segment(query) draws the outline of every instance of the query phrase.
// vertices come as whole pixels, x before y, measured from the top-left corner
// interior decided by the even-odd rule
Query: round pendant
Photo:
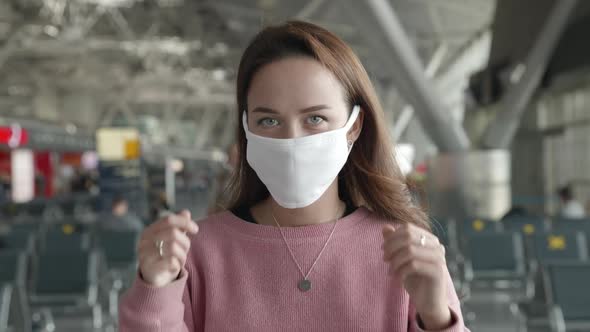
[[[299,290],[303,291],[301,292],[306,292],[310,290],[312,285],[311,286],[311,281],[307,280],[308,279],[304,279],[300,281],[299,280],[298,286]]]

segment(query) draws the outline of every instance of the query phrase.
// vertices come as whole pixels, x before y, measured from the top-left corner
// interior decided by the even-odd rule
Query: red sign
[[[25,145],[28,143],[28,132],[23,128],[18,125],[13,125],[9,127],[5,126],[0,127],[0,144],[8,145],[11,148],[13,148]]]

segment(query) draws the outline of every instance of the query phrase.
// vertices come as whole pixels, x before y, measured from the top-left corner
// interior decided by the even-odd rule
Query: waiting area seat
[[[467,236],[470,234],[484,233],[493,232],[498,232],[503,230],[502,223],[490,219],[473,217],[464,219],[461,225],[460,231],[463,236]]]
[[[14,331],[31,331],[31,324],[30,313],[26,291],[27,265],[26,256],[24,252],[13,250],[11,251],[5,250],[0,252],[0,285],[7,286],[6,293],[2,296],[6,296],[3,302],[1,310],[5,311],[4,317],[0,317],[0,326],[5,326],[5,329],[0,328],[0,331],[10,331],[11,328]]]
[[[96,247],[102,251],[106,260],[107,266],[109,270],[116,269],[124,269],[133,268],[137,260],[136,256],[138,239],[140,234],[135,231],[117,231],[100,229],[96,231]]]
[[[579,219],[554,219],[551,226],[553,231],[562,232],[581,232],[585,234],[586,238],[590,240],[590,218],[583,218]]]
[[[67,253],[72,251],[87,250],[91,248],[91,240],[89,232],[83,231],[75,224],[71,224],[63,224],[53,225],[47,229],[47,230],[40,240],[40,251],[48,253]]]
[[[24,286],[26,284],[27,272],[27,267],[26,256],[24,252],[17,250],[4,250],[0,252],[0,283],[11,283],[20,284]]]
[[[99,290],[100,266],[103,265],[100,252],[92,250],[92,239],[93,235],[90,218],[80,218],[79,213],[72,213],[70,203],[66,202],[66,216],[62,213],[51,215],[51,206],[64,206],[54,200],[34,202],[34,204],[5,205],[5,221],[0,228],[0,286],[6,285],[10,292],[10,302],[1,309],[8,313],[8,320],[1,325],[0,332],[11,331],[102,331],[103,321],[102,304],[109,299],[100,299]],[[121,251],[121,246],[113,249],[112,256],[122,256],[117,258],[121,263],[129,257],[128,250]],[[100,245],[107,248],[107,241]],[[135,238],[131,246],[135,247]]]
[[[548,314],[551,323],[552,331],[556,332],[577,331],[590,331],[590,296],[588,290],[588,283],[590,279],[590,264],[586,263],[560,263],[558,264],[552,264],[548,266],[544,281],[547,294],[547,302],[549,310]]]
[[[541,264],[547,264],[553,262],[583,262],[588,260],[588,252],[587,239],[584,233],[576,231],[565,231],[563,232],[555,231],[540,233],[534,236],[534,257],[530,258]]]
[[[0,331],[8,331],[10,327],[9,324],[9,319],[11,302],[12,292],[12,286],[9,284],[0,284]]]
[[[53,319],[57,320],[62,317],[73,317],[82,318],[91,317],[91,322],[86,322],[88,326],[99,327],[102,323],[102,312],[98,300],[99,255],[96,251],[78,250],[69,252],[45,252],[40,254],[35,267],[30,295],[30,302],[33,310],[49,310]]]
[[[137,246],[140,234],[136,231],[119,231],[103,229],[98,229],[95,233],[96,242],[95,247],[100,253],[105,262],[104,267],[101,271],[101,289],[103,297],[108,298],[108,307],[110,318],[116,323],[118,314],[118,304],[121,293],[130,286],[136,274],[137,268]]]
[[[505,232],[491,233],[472,234],[467,238],[466,245],[466,258],[469,266],[468,273],[472,275],[468,279],[472,280],[476,285],[478,283],[485,284],[492,289],[496,289],[499,284],[507,285],[512,281],[523,282],[526,277],[526,268],[523,243],[521,234],[514,232]]]
[[[17,250],[26,252],[30,253],[34,250],[35,242],[35,233],[31,231],[22,229],[12,229],[8,232],[0,235],[0,243],[2,244],[2,248],[0,250]]]
[[[532,237],[533,250],[529,256],[530,272],[531,277],[534,281],[534,291],[529,298],[524,300],[519,303],[519,309],[525,318],[524,321],[531,330],[549,327],[549,321],[547,315],[547,299],[546,288],[543,283],[549,265],[555,263],[584,263],[588,261],[588,253],[585,234],[578,232],[558,232],[553,231],[549,232],[538,233]]]
[[[523,235],[527,236],[536,234],[540,232],[544,232],[548,230],[548,225],[543,217],[531,216],[515,216],[513,217],[509,217],[505,219],[501,222],[505,230],[521,232]]]

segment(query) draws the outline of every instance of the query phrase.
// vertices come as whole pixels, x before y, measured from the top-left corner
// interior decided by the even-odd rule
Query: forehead
[[[343,87],[335,76],[319,62],[311,58],[301,57],[292,57],[273,62],[260,68],[253,78],[248,93],[248,110],[261,105],[278,109],[304,108],[312,104],[329,104],[335,106],[343,106],[345,102]]]

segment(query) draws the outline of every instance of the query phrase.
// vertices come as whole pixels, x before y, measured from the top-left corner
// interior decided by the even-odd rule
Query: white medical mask
[[[357,104],[353,109],[352,113],[345,126],[339,129],[303,137],[288,139],[278,139],[259,136],[251,133],[248,128],[246,111],[243,115],[243,125],[247,140],[247,161],[267,188],[272,196],[278,204],[285,208],[302,208],[310,205],[321,197],[336,178],[346,162],[352,146],[347,139],[347,134],[355,122],[360,112],[360,108]]]

